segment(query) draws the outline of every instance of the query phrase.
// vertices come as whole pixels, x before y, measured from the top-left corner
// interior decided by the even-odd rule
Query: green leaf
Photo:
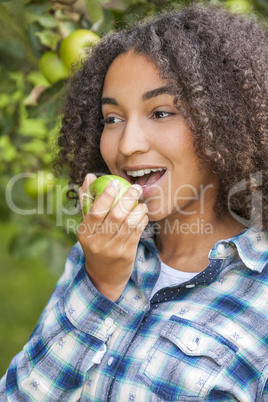
[[[56,103],[58,104],[60,93],[64,86],[66,80],[60,80],[46,89],[40,96],[38,99],[38,106],[27,106],[26,109],[30,118],[42,118],[46,120],[50,120],[51,118],[55,119],[57,114],[57,110]]]
[[[268,0],[253,0],[253,4],[257,11],[263,14],[266,18],[267,20],[268,12]]]
[[[4,22],[5,25],[8,25],[11,21],[10,15],[9,15],[8,11],[4,5],[0,3],[0,21]]]
[[[26,7],[26,10],[31,13],[34,14],[38,15],[42,15],[42,14],[51,10],[52,6],[48,1],[44,2],[44,4],[40,4],[40,2],[39,0],[39,4],[31,4]]]
[[[56,51],[57,47],[58,44],[61,39],[61,38],[60,34],[59,34],[47,29],[43,30],[45,31],[40,32],[36,32],[35,35],[39,38],[41,43],[45,46],[48,47],[54,51]]]
[[[41,14],[41,15],[28,12],[27,15],[27,19],[28,23],[32,23],[32,22],[36,21],[42,26],[46,28],[53,28],[57,27],[57,21],[55,17],[54,16],[47,13]]]
[[[21,89],[24,89],[24,74],[20,71],[17,71],[9,73],[9,77],[16,82],[17,87]]]
[[[0,109],[3,108],[7,107],[9,104],[11,100],[11,96],[9,94],[5,93],[0,93]]]
[[[2,135],[0,138],[0,153],[1,159],[6,161],[9,162],[13,161],[15,158],[17,154],[17,151],[13,144],[11,142],[9,136],[5,135]]]
[[[103,21],[104,17],[103,11],[99,0],[84,0],[86,1],[86,5],[89,17],[92,24],[99,23]]]
[[[54,16],[49,14],[43,14],[38,20],[38,21],[43,27],[48,28],[53,28],[57,27],[57,22]]]
[[[63,38],[67,37],[69,35],[77,29],[79,28],[79,25],[73,21],[65,20],[58,22],[59,29],[62,37]]]
[[[7,39],[2,39],[0,42],[0,53],[7,66],[9,63],[9,57],[13,57],[11,58],[22,60],[20,59],[25,59],[27,54],[24,45],[19,39],[11,38],[5,38]],[[4,59],[5,56],[8,59]]]
[[[41,72],[40,70],[32,70],[27,76],[27,81],[31,83],[35,86],[49,86],[49,82],[47,80]]]
[[[42,157],[44,154],[46,150],[46,146],[45,142],[37,138],[33,138],[29,137],[29,141],[28,142],[21,145],[20,148],[21,151],[26,152],[32,153],[36,155],[37,156]]]
[[[42,27],[40,25],[37,21],[34,22],[28,25],[28,31],[29,39],[32,49],[33,52],[38,59],[41,57],[41,53],[43,52],[43,47],[39,39],[36,34],[36,33],[41,31]]]
[[[47,129],[44,120],[38,119],[23,119],[21,122],[19,129],[19,134],[24,135],[28,136],[28,135],[43,139],[47,137]]]
[[[2,115],[2,113],[0,113],[0,131],[2,136],[7,135],[8,135],[13,132],[14,132],[16,123],[16,115],[15,113]],[[1,157],[0,159],[1,161]]]
[[[13,29],[18,33],[20,32],[22,35],[22,31],[27,30],[27,23],[25,13],[25,9],[24,5],[21,0],[14,0],[11,2],[7,2],[6,5],[6,9],[7,9],[12,22],[11,27]]]

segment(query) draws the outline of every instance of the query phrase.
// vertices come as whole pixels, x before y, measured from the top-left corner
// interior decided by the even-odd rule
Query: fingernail
[[[93,173],[89,173],[85,176],[88,178],[94,177],[95,178],[96,177]]]
[[[133,188],[137,190],[140,195],[142,192],[142,187],[141,186],[137,184],[133,184],[132,187]]]
[[[146,204],[143,203],[142,205],[145,212],[147,213],[148,212],[148,208]]]

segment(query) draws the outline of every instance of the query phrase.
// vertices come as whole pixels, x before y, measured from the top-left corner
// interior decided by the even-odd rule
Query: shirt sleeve
[[[0,382],[0,401],[10,401],[52,401],[67,400],[70,396],[75,400],[79,399],[83,385],[89,376],[91,367],[100,362],[106,350],[106,343],[117,327],[117,323],[128,313],[117,304],[111,301],[101,294],[92,284],[86,272],[84,264],[84,255],[78,242],[70,252],[66,263],[65,270],[58,282],[28,342],[20,353],[13,358],[5,375]]]

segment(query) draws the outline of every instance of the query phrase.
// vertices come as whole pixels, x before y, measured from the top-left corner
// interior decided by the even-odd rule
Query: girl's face
[[[100,146],[102,156],[112,174],[122,176],[132,183],[138,182],[143,188],[143,195],[141,200],[146,203],[149,209],[149,218],[154,221],[158,221],[172,215],[188,217],[205,214],[206,205],[215,203],[219,181],[208,167],[201,166],[194,150],[191,132],[183,116],[173,103],[174,93],[166,80],[160,78],[158,68],[143,55],[131,51],[117,57],[111,65],[106,75],[102,97],[102,109],[104,121],[104,126]]]

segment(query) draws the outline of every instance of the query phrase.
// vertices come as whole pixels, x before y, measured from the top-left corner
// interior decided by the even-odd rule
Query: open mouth
[[[128,180],[131,184],[138,184],[143,187],[149,186],[155,183],[165,174],[166,170],[166,168],[153,168],[151,169],[146,169],[131,171],[127,171],[125,172],[127,176]]]

